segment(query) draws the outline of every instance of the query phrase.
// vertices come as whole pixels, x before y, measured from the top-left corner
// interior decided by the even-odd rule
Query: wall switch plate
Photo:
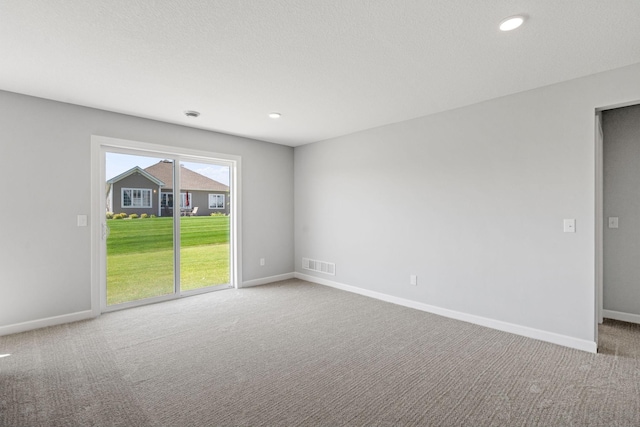
[[[86,227],[88,224],[88,220],[87,215],[77,215],[77,226],[80,227]]]
[[[576,231],[576,226],[575,219],[564,219],[564,232],[567,233],[575,233]]]
[[[265,266],[265,258],[260,258],[260,266]]]
[[[415,275],[410,275],[410,284],[416,286],[417,284],[417,276]]]
[[[619,225],[619,218],[617,217],[609,217],[608,220],[608,228],[615,228],[617,229]]]

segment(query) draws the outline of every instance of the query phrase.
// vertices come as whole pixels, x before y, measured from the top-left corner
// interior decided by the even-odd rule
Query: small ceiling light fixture
[[[524,23],[525,19],[525,15],[517,15],[506,18],[500,23],[499,28],[502,31],[510,31],[515,29],[519,27]]]
[[[271,112],[273,113],[269,113],[269,117],[273,119],[277,119],[281,117],[281,114],[277,112]]]
[[[188,111],[184,111],[185,116],[189,118],[196,118],[200,116],[200,113],[196,111],[190,110],[186,110]]]

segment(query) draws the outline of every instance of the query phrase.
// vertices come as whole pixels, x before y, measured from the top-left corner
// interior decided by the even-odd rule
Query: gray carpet
[[[12,354],[0,359],[0,426],[92,426],[327,425],[542,426],[640,426],[640,327],[608,320],[601,328],[602,354],[594,355],[461,322],[305,282],[292,280],[259,287],[224,291],[104,315],[97,319],[9,336],[0,337],[0,354]]]

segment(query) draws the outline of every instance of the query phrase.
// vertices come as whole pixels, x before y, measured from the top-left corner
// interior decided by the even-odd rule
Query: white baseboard
[[[292,279],[295,277],[293,272],[289,273],[262,278],[245,281],[241,284],[241,288],[245,288],[250,287],[262,285],[284,280]]]
[[[603,310],[603,317],[606,318],[622,321],[633,323],[640,324],[640,315],[634,314],[615,311],[609,310]]]
[[[96,317],[91,309],[79,312],[30,321],[4,326],[0,326],[0,336],[23,332],[46,327],[88,319]]]
[[[296,272],[295,277],[299,279],[335,288],[359,294],[365,296],[423,311],[450,318],[506,332],[572,348],[593,353],[597,353],[597,344],[594,342],[546,331],[492,319],[456,311],[419,302],[364,289]]]

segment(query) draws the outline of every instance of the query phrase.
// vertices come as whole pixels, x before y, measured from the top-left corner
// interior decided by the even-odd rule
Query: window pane
[[[114,197],[122,197],[116,204],[116,208],[126,208],[119,212],[153,215],[157,218],[140,218],[133,221],[124,221],[113,219],[106,219],[111,232],[107,238],[106,277],[106,294],[107,306],[174,293],[174,220],[169,209],[153,209],[157,195],[153,190],[160,191],[162,188],[144,176],[124,173],[138,167],[159,180],[171,184],[173,175],[173,163],[157,157],[148,157],[116,153],[106,153],[106,177],[110,180],[122,174],[125,177],[112,183]]]
[[[223,166],[191,162],[185,162],[181,168],[181,185],[180,192],[183,203],[188,209],[186,213],[181,216],[180,235],[181,242],[180,257],[180,279],[181,289],[185,291],[200,289],[213,286],[225,286],[230,282],[229,267],[230,254],[229,249],[229,217],[218,215],[211,216],[210,213],[219,213],[221,202],[220,197],[229,180],[229,167]]]
[[[209,208],[212,209],[223,209],[224,207],[224,195],[222,194],[209,194]]]
[[[131,190],[123,190],[123,206],[131,206]]]

